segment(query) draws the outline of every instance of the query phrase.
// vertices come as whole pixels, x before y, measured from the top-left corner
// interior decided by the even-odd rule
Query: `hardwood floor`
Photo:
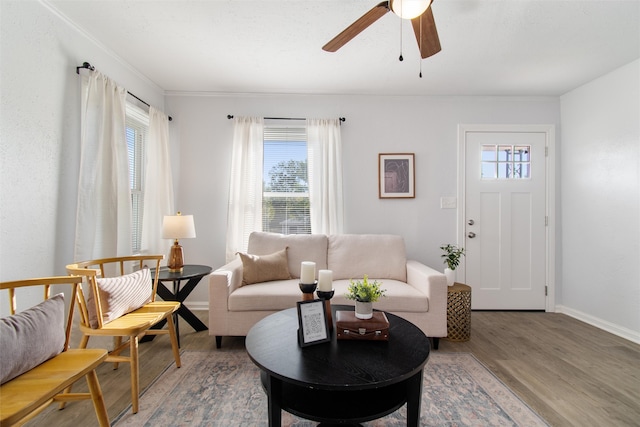
[[[440,352],[471,352],[552,426],[640,426],[640,346],[562,314],[535,312],[474,312],[472,316],[471,341],[459,343],[440,340]],[[98,373],[111,421],[130,404],[129,367],[122,364],[117,371],[105,363]],[[97,425],[91,402],[73,402],[60,412],[54,405],[27,425],[34,426],[76,427]],[[159,336],[154,342],[140,344],[140,385],[143,390],[173,361],[168,338]],[[207,331],[195,333],[188,324],[180,324],[182,350],[205,350],[231,352],[244,351],[244,339],[240,337],[224,337],[222,350],[215,350],[215,338],[208,336]],[[91,347],[110,346],[110,342],[96,342],[90,342]],[[206,324],[207,311],[195,312]],[[87,389],[80,381],[74,390]]]
[[[640,346],[562,314],[537,312],[472,312],[472,339],[464,344],[441,341],[440,351],[463,351],[472,353],[517,394],[553,426],[640,426]]]

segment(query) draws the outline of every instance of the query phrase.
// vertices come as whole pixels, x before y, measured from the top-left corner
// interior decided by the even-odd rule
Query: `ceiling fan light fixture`
[[[423,14],[431,4],[431,0],[390,0],[390,7],[393,12],[401,18],[406,19],[413,19]]]

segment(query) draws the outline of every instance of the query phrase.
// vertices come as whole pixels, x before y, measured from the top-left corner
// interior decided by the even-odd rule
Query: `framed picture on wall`
[[[415,198],[415,153],[379,153],[379,198]]]

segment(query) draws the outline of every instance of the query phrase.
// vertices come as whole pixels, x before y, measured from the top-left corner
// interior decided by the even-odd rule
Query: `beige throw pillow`
[[[141,307],[151,301],[153,288],[149,268],[144,268],[133,273],[117,277],[109,278],[101,278],[97,280],[103,317],[103,325]],[[87,300],[87,308],[89,316],[90,326],[97,329],[99,325],[96,306],[92,290],[90,290]]]
[[[243,263],[243,277],[242,286],[257,283],[278,280],[291,279],[288,266],[288,258],[287,256],[288,246],[283,249],[268,255],[258,255],[238,253]]]

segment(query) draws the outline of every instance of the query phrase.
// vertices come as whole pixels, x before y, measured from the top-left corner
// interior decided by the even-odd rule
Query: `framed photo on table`
[[[379,198],[415,198],[415,157],[414,153],[379,153]]]
[[[325,300],[316,299],[318,300],[302,301],[297,302],[297,308],[299,324],[298,337],[299,345],[302,347],[320,343],[329,342],[331,338],[329,332],[325,311]]]

